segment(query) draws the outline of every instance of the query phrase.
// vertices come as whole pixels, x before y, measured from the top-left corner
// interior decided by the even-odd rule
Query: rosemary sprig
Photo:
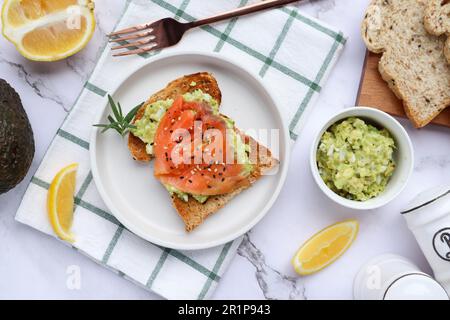
[[[108,95],[109,104],[112,110],[112,114],[107,117],[109,124],[96,124],[93,126],[103,128],[102,133],[106,132],[107,130],[112,129],[118,132],[121,136],[125,136],[131,129],[137,128],[133,125],[131,123],[137,112],[142,106],[145,103],[142,103],[132,109],[128,114],[124,116],[121,106],[119,102],[116,104],[110,95]]]

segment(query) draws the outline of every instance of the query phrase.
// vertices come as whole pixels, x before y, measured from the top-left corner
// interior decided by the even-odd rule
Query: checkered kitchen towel
[[[57,134],[26,192],[15,219],[50,235],[54,235],[46,215],[46,194],[49,183],[59,168],[77,161],[80,165],[78,173],[79,184],[76,193],[76,205],[73,229],[77,236],[74,248],[125,277],[169,299],[204,299],[210,297],[227,266],[234,256],[242,238],[216,248],[191,252],[185,252],[163,248],[144,241],[127,230],[108,212],[95,187],[89,165],[89,139],[94,117],[98,112],[98,108],[104,105],[104,96],[121,81],[120,74],[126,74],[137,65],[145,63],[154,55],[150,54],[118,59],[112,57],[107,47],[100,58],[96,67],[63,125]],[[307,114],[316,100],[329,73],[339,56],[345,42],[343,34],[324,24],[302,14],[296,8],[290,6],[197,29],[187,34],[180,44],[165,51],[200,50],[217,52],[230,58],[238,60],[252,70],[257,70],[262,80],[271,87],[287,121],[293,141],[297,138]],[[169,16],[182,21],[189,21],[248,4],[249,0],[136,0],[128,2],[117,29]]]

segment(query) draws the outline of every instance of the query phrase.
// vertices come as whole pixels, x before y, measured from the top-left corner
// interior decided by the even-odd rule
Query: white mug
[[[420,247],[433,270],[434,276],[437,281],[441,283],[450,295],[450,186],[446,186],[440,186],[426,191],[420,194],[413,199],[402,213],[407,222],[409,228],[414,235]]]
[[[444,288],[437,282],[428,275],[419,270],[419,268],[410,261],[403,257],[392,254],[385,254],[376,257],[367,262],[360,270],[357,275],[354,282],[354,298],[357,300],[450,300]]]

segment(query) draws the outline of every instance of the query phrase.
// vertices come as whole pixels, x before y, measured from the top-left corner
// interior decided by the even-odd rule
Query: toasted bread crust
[[[163,89],[151,96],[138,111],[133,122],[133,123],[143,117],[145,110],[148,105],[160,100],[174,99],[183,94],[199,89],[206,93],[210,94],[220,105],[222,98],[221,92],[219,87],[217,81],[211,73],[204,72],[184,76],[171,82]],[[128,139],[128,147],[134,159],[138,161],[149,162],[153,157],[146,152],[146,145],[142,140],[130,133]]]
[[[211,196],[203,205],[191,197],[185,202],[175,195],[171,196],[173,205],[184,222],[186,230],[188,233],[197,227],[209,216],[213,214],[223,207],[236,196],[249,187],[263,176],[264,172],[268,171],[278,165],[279,161],[273,157],[271,151],[257,142],[252,138],[248,136],[243,136],[246,142],[250,142],[250,146],[256,146],[258,149],[258,155],[262,155],[257,160],[256,168],[241,187],[228,194],[223,195]]]
[[[445,45],[445,36],[440,37],[431,35],[424,28],[424,12],[429,0],[373,0],[367,10],[362,26],[362,36],[367,47],[370,51],[383,54],[379,64],[379,72],[390,88],[403,103],[404,109],[414,126],[418,128],[425,126],[441,112],[450,105],[450,67],[447,63],[443,53]]]
[[[396,96],[398,99],[402,100],[404,110],[406,115],[411,122],[415,128],[421,128],[425,126],[431,122],[440,112],[446,108],[446,106],[450,106],[450,97],[443,102],[441,110],[437,111],[425,118],[421,115],[419,110],[408,101],[408,96],[401,91],[399,87],[394,83],[396,83],[395,79],[389,72],[385,71],[384,67],[383,56],[379,64],[379,71],[382,78],[386,82],[388,86]]]
[[[438,36],[445,34],[447,35],[446,43],[444,49],[444,53],[447,59],[448,63],[450,63],[450,2],[441,0],[428,0],[428,4],[425,10],[424,25],[426,29],[430,34]]]

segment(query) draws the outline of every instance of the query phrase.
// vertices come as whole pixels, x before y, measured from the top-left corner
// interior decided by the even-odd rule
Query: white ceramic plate
[[[242,129],[279,129],[279,142],[269,147],[278,149],[278,157],[281,162],[276,174],[264,176],[253,186],[239,195],[226,206],[210,217],[200,226],[190,234],[186,232],[182,221],[171,204],[170,198],[166,190],[153,176],[153,164],[141,164],[132,159],[127,147],[127,141],[112,131],[102,134],[98,128],[93,129],[90,146],[92,171],[96,185],[105,203],[115,217],[132,232],[149,241],[165,247],[188,250],[203,249],[223,244],[235,239],[246,232],[262,219],[277,198],[286,176],[289,158],[289,143],[288,132],[273,98],[261,82],[253,75],[235,63],[214,54],[184,53],[160,56],[129,74],[113,94],[114,101],[119,101],[125,112],[145,100],[153,93],[166,86],[168,82],[187,74],[205,71],[213,73],[217,79],[223,95],[221,113],[229,116],[235,120],[238,127]],[[106,123],[106,116],[111,112],[105,98],[105,106],[96,119],[96,123]]]

